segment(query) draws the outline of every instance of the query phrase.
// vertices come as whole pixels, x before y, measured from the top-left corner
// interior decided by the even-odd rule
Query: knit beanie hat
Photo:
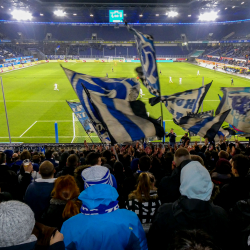
[[[181,195],[186,196],[190,199],[196,199],[204,201],[206,201],[210,200],[213,188],[213,184],[209,173],[207,169],[198,162],[196,161],[192,161],[185,166],[184,166],[182,170],[181,171],[180,183],[181,181],[180,190]]]
[[[134,172],[136,172],[138,169],[139,160],[140,159],[136,158],[132,160],[130,166],[131,170]]]
[[[34,213],[29,206],[21,202],[17,201],[9,201],[0,203],[0,247],[5,247],[17,245],[30,239],[35,223]]]
[[[93,166],[89,168],[83,170],[81,175],[84,182],[84,185],[85,189],[89,187],[90,186],[98,184],[108,184],[112,186],[113,186],[113,182],[112,177],[108,168],[101,166]]]

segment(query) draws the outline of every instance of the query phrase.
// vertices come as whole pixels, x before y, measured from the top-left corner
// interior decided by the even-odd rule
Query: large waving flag
[[[67,102],[69,106],[72,110],[76,116],[86,132],[89,136],[92,133],[98,134],[95,129],[91,123],[91,121],[88,116],[86,112],[81,104],[82,103],[74,102],[68,102],[67,100]]]
[[[238,87],[234,88],[221,88],[222,92],[223,92],[223,96],[219,105],[216,111],[216,114],[222,113],[226,110],[231,109],[231,110],[225,121],[229,123],[233,128],[237,128],[237,130],[238,130],[245,133],[245,134],[250,133],[250,87]]]
[[[225,111],[225,112],[218,115],[214,117],[204,117],[206,118],[195,117],[195,115],[182,117],[178,122],[175,119],[174,121],[176,124],[204,138],[208,138],[209,140],[213,140],[217,134],[223,123],[230,111],[230,110]]]
[[[166,107],[173,116],[173,120],[174,119],[178,122],[181,118],[187,116],[188,111],[189,112],[193,113],[197,113],[212,83],[213,82],[210,83],[197,89],[193,89],[182,92],[167,96],[157,97],[150,98],[149,101],[152,106],[158,103],[162,100]]]
[[[152,36],[145,34],[143,34],[125,23],[127,26],[128,30],[132,32],[135,36],[136,43],[139,57],[141,62],[141,67],[137,68],[136,70],[143,84],[144,84],[151,94],[158,96],[160,95],[160,87],[158,74],[156,60],[156,56],[154,44]]]
[[[115,98],[110,98],[107,96],[101,96],[97,93],[93,91],[88,91],[85,87],[84,90],[89,96],[93,105],[97,111],[101,118],[103,123],[108,130],[112,143],[117,143],[130,142],[138,140],[145,138],[157,136],[162,138],[164,135],[164,130],[161,126],[156,120],[151,118],[147,116],[146,108],[144,103],[140,101],[129,101],[121,99]]]

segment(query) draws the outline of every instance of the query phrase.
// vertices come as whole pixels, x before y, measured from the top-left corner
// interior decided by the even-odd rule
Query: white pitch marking
[[[20,138],[32,127],[38,122],[36,120],[23,134],[18,138]]]

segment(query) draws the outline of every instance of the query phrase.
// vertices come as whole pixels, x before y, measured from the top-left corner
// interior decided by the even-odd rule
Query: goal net
[[[109,57],[109,60],[107,61],[112,62],[125,62],[125,57]]]
[[[92,133],[88,135],[84,129],[82,125],[75,114],[73,113],[72,112],[73,122],[73,138],[71,142],[72,143],[84,143],[85,139],[87,143],[101,143],[101,141],[97,135],[98,134]]]

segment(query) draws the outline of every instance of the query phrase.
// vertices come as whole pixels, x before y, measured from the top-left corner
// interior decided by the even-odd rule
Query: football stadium
[[[0,0],[0,235],[0,249],[11,250],[36,250],[40,249],[59,250],[126,250],[159,250],[243,250],[250,248],[250,224],[250,74],[250,0],[94,0],[90,1],[76,0]]]

